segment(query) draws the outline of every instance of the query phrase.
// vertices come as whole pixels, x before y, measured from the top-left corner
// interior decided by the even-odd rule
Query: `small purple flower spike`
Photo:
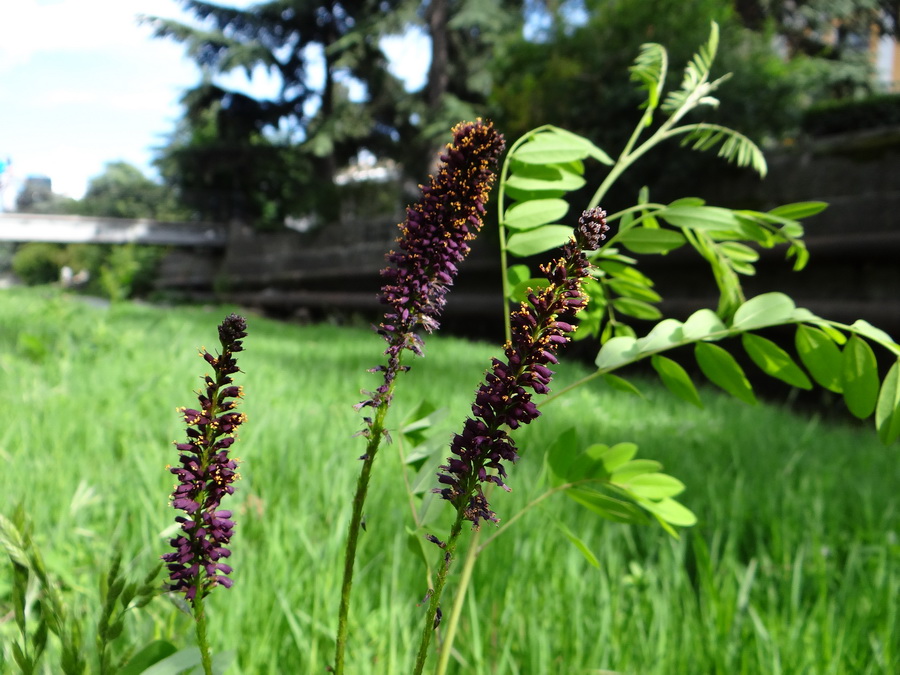
[[[439,327],[438,319],[446,302],[446,295],[458,271],[458,265],[470,251],[469,243],[480,232],[486,202],[495,179],[494,169],[505,146],[503,138],[489,121],[478,121],[458,124],[453,130],[453,139],[442,156],[440,168],[428,185],[421,186],[422,196],[419,202],[408,208],[405,222],[400,225],[401,234],[396,241],[398,249],[387,254],[388,267],[381,271],[384,282],[379,300],[388,307],[378,331],[387,342],[388,364],[372,370],[384,373],[384,382],[375,392],[365,392],[370,398],[356,407],[378,407],[389,402],[392,383],[398,372],[409,369],[400,365],[400,354],[405,349],[422,356],[422,338],[414,332],[419,327],[430,333]]]
[[[506,429],[513,430],[536,419],[541,414],[532,400],[532,394],[547,394],[553,371],[548,366],[557,363],[556,351],[570,339],[565,335],[575,330],[571,324],[559,319],[559,315],[573,315],[586,306],[588,300],[580,288],[591,267],[583,251],[597,249],[609,228],[605,221],[606,211],[596,208],[582,214],[573,237],[563,248],[563,257],[539,268],[551,284],[539,292],[530,292],[527,301],[511,314],[512,337],[505,347],[506,361],[495,358],[472,406],[473,417],[467,419],[461,432],[451,442],[451,455],[438,475],[439,482],[447,487],[434,489],[463,512],[463,518],[478,528],[482,520],[499,522],[485,497],[481,484],[491,482],[509,491],[504,481],[507,475],[503,462],[515,462],[518,458],[515,444]]]
[[[233,482],[238,478],[236,461],[227,455],[234,441],[237,429],[246,419],[242,413],[233,412],[242,396],[242,388],[233,385],[232,374],[239,372],[234,354],[243,350],[241,339],[246,336],[246,321],[241,317],[231,313],[218,328],[222,354],[216,358],[204,350],[200,354],[214,369],[215,377],[204,376],[205,390],[198,392],[199,409],[180,408],[187,427],[187,442],[175,444],[180,453],[180,465],[169,469],[178,479],[172,498],[172,506],[187,515],[175,517],[183,533],[169,541],[176,551],[161,556],[169,571],[171,591],[184,591],[187,600],[193,602],[204,597],[217,585],[229,588],[233,582],[227,576],[233,569],[223,561],[230,556],[229,544],[234,528],[230,510],[218,510],[222,497],[234,492]]]

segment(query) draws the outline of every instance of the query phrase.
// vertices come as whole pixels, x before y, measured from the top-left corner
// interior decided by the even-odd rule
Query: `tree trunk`
[[[449,19],[449,0],[431,0],[428,9],[427,17],[429,32],[432,42],[432,57],[428,75],[427,96],[427,103],[430,110],[434,111],[438,109],[449,85],[449,75],[448,71],[449,51],[448,30],[447,26]]]

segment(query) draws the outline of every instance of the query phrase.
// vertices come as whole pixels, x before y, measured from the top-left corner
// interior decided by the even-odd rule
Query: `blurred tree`
[[[126,162],[118,161],[107,164],[103,173],[91,179],[84,197],[74,206],[73,212],[79,215],[122,218],[144,218],[160,220],[187,220],[190,214],[188,210],[178,204],[172,191],[148,178],[136,167]]]
[[[754,30],[772,29],[777,35],[786,59],[799,61],[805,71],[803,86],[809,101],[825,98],[842,98],[871,93],[874,81],[873,55],[873,39],[885,35],[896,35],[900,18],[900,0],[735,0],[735,7],[744,25]]]
[[[776,138],[797,125],[799,119],[798,90],[791,65],[784,62],[772,48],[772,33],[759,33],[743,28],[729,0],[646,0],[638,3],[625,0],[589,0],[544,7],[538,29],[508,46],[505,56],[497,59],[492,101],[495,120],[511,139],[538,125],[551,123],[589,137],[614,156],[621,150],[633,130],[642,97],[626,74],[644,42],[658,42],[668,48],[670,87],[678,87],[684,65],[708,36],[710,21],[716,21],[722,30],[715,76],[731,72],[735,76],[722,87],[719,109],[705,113],[706,119],[735,128],[757,141]],[[620,189],[606,206],[614,209],[632,204],[641,185],[654,185],[654,191],[683,190],[682,182],[703,162],[721,167],[721,160],[680,149],[674,144],[656,149],[651,161],[641,162],[619,182]]]
[[[335,216],[334,174],[364,147],[378,154],[400,141],[397,126],[403,124],[396,105],[403,95],[403,85],[387,71],[387,61],[378,44],[379,26],[391,24],[398,0],[347,0],[324,2],[305,0],[269,0],[243,10],[197,0],[182,0],[182,4],[201,21],[199,27],[157,17],[145,17],[157,37],[169,37],[184,43],[189,54],[204,71],[204,81],[184,96],[185,117],[161,163],[165,175],[180,186],[185,196],[208,217],[273,223],[297,205],[283,200],[285,182],[302,174],[312,199],[298,201],[317,205],[329,220]],[[215,76],[242,69],[249,77],[263,70],[278,81],[279,92],[271,100],[257,99],[213,84]],[[321,84],[316,83],[318,66],[322,66]],[[360,96],[351,98],[353,88]]]
[[[204,70],[204,82],[184,96],[185,117],[159,161],[162,173],[182,191],[183,197],[210,219],[225,220],[233,217],[256,222],[278,223],[287,214],[313,208],[327,220],[335,220],[339,207],[333,177],[364,149],[378,157],[396,159],[409,175],[420,179],[452,123],[484,113],[492,82],[489,62],[505,40],[522,28],[522,0],[269,0],[242,10],[197,0],[182,0],[182,4],[199,20],[199,27],[157,17],[144,17],[158,37],[169,37],[184,43],[189,54]],[[431,63],[426,86],[419,92],[406,92],[400,80],[390,74],[380,38],[402,33],[415,24],[423,27],[431,40]],[[239,69],[250,75],[264,70],[278,81],[279,93],[268,101],[219,87],[215,77]]]

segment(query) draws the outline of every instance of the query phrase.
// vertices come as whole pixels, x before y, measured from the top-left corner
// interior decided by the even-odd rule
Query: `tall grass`
[[[585,387],[545,406],[543,418],[519,435],[525,456],[510,475],[511,494],[496,494],[492,504],[505,521],[542,491],[544,451],[565,428],[576,427],[585,443],[631,440],[689,486],[682,500],[699,515],[700,523],[676,542],[657,528],[631,528],[598,520],[561,495],[545,501],[486,549],[479,561],[456,643],[455,673],[587,673],[605,669],[631,673],[893,673],[900,662],[898,506],[898,449],[881,447],[872,432],[764,406],[751,408],[706,391],[704,411],[673,400],[652,383],[643,383],[646,399]],[[175,513],[166,505],[172,480],[164,465],[177,459],[171,442],[183,434],[176,406],[189,405],[204,368],[196,347],[215,342],[215,326],[231,308],[156,308],[125,304],[99,309],[51,291],[14,290],[0,294],[0,462],[0,513],[24,501],[49,568],[89,620],[96,608],[96,576],[117,549],[141,575],[167,550]],[[207,602],[213,650],[236,650],[235,673],[322,673],[332,656],[344,542],[361,441],[352,437],[362,426],[353,408],[361,390],[378,384],[365,370],[378,362],[382,343],[366,327],[290,326],[251,316],[241,364],[247,417],[237,449],[243,477],[231,502],[238,524],[232,544],[235,588],[213,593]],[[394,444],[376,462],[359,555],[348,651],[348,673],[408,673],[424,615],[425,570],[408,545],[410,516]],[[402,377],[389,427],[426,398],[451,409],[439,432],[448,438],[460,426],[495,346],[433,336],[411,372]],[[191,644],[190,619],[160,598],[130,620],[130,635]],[[3,566],[0,583],[0,643],[11,634],[9,567]],[[583,538],[601,563],[596,569],[568,542],[559,521]],[[563,363],[556,389],[583,374],[576,365]]]

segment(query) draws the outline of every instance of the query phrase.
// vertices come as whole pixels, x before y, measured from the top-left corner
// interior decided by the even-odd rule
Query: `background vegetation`
[[[494,505],[506,519],[543,490],[545,450],[561,432],[574,426],[583,440],[632,440],[689,486],[681,499],[701,521],[677,542],[658,529],[603,524],[562,496],[543,503],[487,549],[477,572],[457,642],[456,672],[537,673],[599,669],[646,673],[697,672],[893,672],[900,638],[896,599],[900,586],[896,458],[870,432],[768,406],[749,407],[707,390],[705,411],[681,402],[647,382],[643,400],[587,386],[549,405],[546,417],[520,435],[524,457],[511,475],[512,494],[495,496]],[[195,352],[230,308],[154,308],[123,303],[97,310],[70,296],[42,288],[5,291],[0,308],[0,366],[3,407],[14,412],[0,431],[0,490],[10,508],[21,501],[34,521],[34,536],[66,598],[78,608],[88,645],[97,608],[96,581],[114,551],[121,551],[133,576],[142,577],[166,549],[174,515],[166,503],[172,480],[164,466],[175,459],[171,442],[183,433],[175,406],[190,404],[203,364]],[[214,651],[236,650],[236,672],[319,672],[331,659],[340,565],[358,454],[360,419],[352,409],[360,388],[370,387],[381,343],[367,328],[297,327],[252,317],[242,365],[248,419],[238,447],[243,478],[232,501],[238,525],[233,547],[235,588],[210,596],[210,632]],[[348,655],[353,673],[408,672],[427,587],[422,567],[408,547],[409,512],[395,440],[376,466],[363,541]],[[448,407],[442,427],[448,437],[464,419],[474,389],[497,346],[433,337],[400,391],[389,423],[394,427],[425,398]],[[132,614],[119,645],[160,636],[190,644],[190,619],[161,598]],[[583,538],[599,562],[596,568],[570,543],[559,521]],[[560,366],[556,389],[586,373],[571,361]],[[10,576],[0,573],[0,616],[10,611]],[[0,644],[15,629],[9,621],[0,625]]]

